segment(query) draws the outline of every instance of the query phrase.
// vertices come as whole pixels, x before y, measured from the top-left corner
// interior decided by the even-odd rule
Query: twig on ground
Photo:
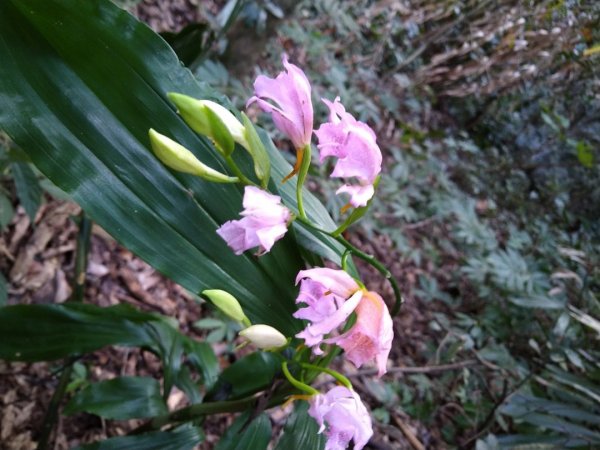
[[[466,360],[456,363],[427,366],[415,367],[390,367],[387,371],[388,374],[400,373],[411,374],[424,374],[456,370],[481,364],[476,360]],[[357,377],[374,375],[378,373],[378,369],[374,368],[372,369],[368,369],[360,370],[352,374],[348,374],[347,377],[352,378]]]
[[[410,428],[395,415],[393,415],[394,420],[404,435],[411,445],[415,450],[425,450],[424,446],[418,439],[414,434]]]

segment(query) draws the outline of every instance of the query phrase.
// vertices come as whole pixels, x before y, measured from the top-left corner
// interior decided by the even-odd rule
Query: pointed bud
[[[182,94],[174,93],[169,93],[168,97],[177,107],[180,115],[191,128],[198,133],[206,136],[213,140],[219,149],[224,155],[228,155],[233,151],[234,145],[234,141],[248,149],[248,143],[246,138],[244,126],[240,122],[229,110],[215,102],[208,100],[199,100]]]
[[[247,149],[253,159],[254,165],[254,170],[257,177],[261,182],[261,186],[266,189],[270,176],[270,159],[266,149],[258,134],[254,125],[248,117],[242,111],[242,118],[245,129],[245,134],[248,144]]]
[[[149,129],[149,135],[152,149],[155,155],[167,166],[175,170],[199,176],[209,181],[223,183],[236,183],[240,180],[235,177],[230,177],[215,170],[205,165],[194,156],[192,152],[173,140],[157,132],[153,129]]]
[[[211,301],[210,302],[230,318],[247,326],[250,326],[250,322],[243,311],[241,306],[234,296],[223,290],[214,289],[212,290],[206,290],[201,293],[205,296]]]
[[[287,342],[286,337],[276,329],[270,326],[262,324],[257,325],[253,325],[239,332],[239,335],[260,349],[272,349],[284,346]]]

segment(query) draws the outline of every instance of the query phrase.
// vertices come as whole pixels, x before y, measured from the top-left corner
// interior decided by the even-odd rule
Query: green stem
[[[292,376],[287,366],[287,362],[282,362],[282,370],[285,376],[290,383],[291,384],[298,389],[311,395],[315,395],[319,393],[317,390],[306,384],[301,382]]]
[[[368,263],[373,267],[391,283],[395,297],[395,301],[390,315],[394,316],[399,313],[400,308],[404,301],[397,282],[388,269],[378,260],[372,255],[366,253],[357,248],[340,235],[335,239],[343,245],[355,255]]]
[[[341,266],[344,271],[348,272],[348,260],[352,254],[351,250],[347,249],[346,249],[342,256],[341,261]]]
[[[311,364],[305,363],[300,364],[302,367],[310,370],[314,370],[329,374],[337,380],[342,384],[349,389],[354,389],[349,379],[340,373],[332,369]]]
[[[239,168],[231,156],[224,156],[225,161],[230,169],[234,174],[243,184],[248,185],[259,187],[259,186],[244,175]]]
[[[48,448],[53,429],[58,417],[58,412],[61,402],[71,378],[72,368],[72,364],[75,359],[70,359],[60,376],[58,384],[48,406],[41,429],[37,447],[37,450],[44,450]]]
[[[236,412],[246,410],[256,403],[257,398],[255,396],[238,400],[203,403],[195,404],[175,411],[167,415],[156,417],[149,422],[135,429],[129,434],[138,434],[149,431],[159,429],[166,425],[171,423],[186,422],[191,421],[203,416],[212,414]]]
[[[342,269],[345,262],[347,264],[347,257],[346,255],[348,251],[354,255],[368,263],[373,267],[390,282],[395,296],[395,302],[392,308],[391,315],[394,316],[398,314],[401,306],[404,302],[403,298],[396,280],[388,269],[378,260],[372,255],[367,254],[351,244],[342,235],[336,236],[334,235],[335,231],[331,232],[321,229],[314,225],[306,218],[296,217],[298,221],[307,227],[318,232],[325,234],[333,238],[345,247],[346,251],[342,257]]]
[[[79,227],[75,257],[73,284],[73,293],[69,300],[71,302],[83,302],[85,286],[85,277],[89,250],[92,221],[82,212],[79,217]],[[43,450],[49,448],[49,442],[55,425],[58,418],[58,412],[60,405],[70,381],[72,372],[72,366],[77,358],[69,358],[66,362],[64,369],[61,374],[58,384],[48,406],[41,428],[40,437],[38,441],[37,450]]]
[[[77,237],[73,285],[74,285],[73,293],[70,300],[74,302],[83,302],[85,284],[85,277],[88,260],[87,256],[89,252],[91,231],[93,222],[82,213],[79,219],[79,231]]]
[[[307,217],[304,209],[303,202],[303,194],[302,192],[304,183],[306,179],[311,162],[311,145],[307,144],[303,149],[301,166],[300,167],[298,174],[296,190],[297,206],[298,206],[299,216],[304,219],[308,218]]]

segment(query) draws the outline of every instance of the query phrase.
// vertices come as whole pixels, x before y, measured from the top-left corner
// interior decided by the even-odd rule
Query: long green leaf
[[[37,211],[41,203],[42,195],[42,189],[36,176],[29,164],[22,162],[13,162],[11,166],[18,198],[30,219],[33,224]]]
[[[147,377],[120,377],[114,379],[100,382],[89,385],[71,399],[65,408],[64,413],[68,415],[80,412],[88,412],[105,418],[122,420],[151,417],[168,413],[167,407],[161,395],[160,386],[157,380]]]
[[[197,428],[188,427],[170,432],[156,432],[135,436],[125,436],[108,439],[101,442],[85,445],[75,450],[190,450],[203,441],[204,437],[202,431]]]
[[[282,357],[278,354],[269,352],[255,352],[240,359],[223,371],[212,390],[207,393],[207,400],[220,400],[241,398],[266,388],[272,383],[275,376],[280,370],[282,361]]]
[[[271,253],[258,259],[248,254],[237,258],[215,233],[216,226],[236,217],[241,209],[241,191],[240,187],[209,183],[184,174],[173,173],[160,164],[150,151],[147,132],[151,126],[192,150],[205,163],[221,171],[227,170],[207,140],[194,134],[180,118],[166,96],[166,92],[178,92],[197,97],[210,96],[179,62],[167,44],[147,27],[106,0],[3,0],[0,7],[0,125],[29,155],[40,171],[81,205],[90,217],[123,244],[162,272],[193,292],[211,288],[226,289],[238,298],[252,322],[271,324],[289,336],[298,331],[302,324],[293,318],[295,290],[294,277],[303,264],[291,234],[277,244]],[[308,213],[324,228],[335,228],[322,206],[309,196],[306,202]],[[280,157],[273,161],[274,173],[287,173],[290,166]],[[281,187],[282,195],[293,204],[293,183]]]
[[[214,450],[266,450],[271,437],[271,424],[266,414],[261,414],[257,417],[251,419],[250,411],[238,417],[219,442]]]
[[[17,305],[0,308],[0,359],[32,362],[37,361],[59,359],[70,355],[87,353],[109,345],[140,346],[153,346],[157,328],[168,326],[159,316],[139,312],[125,305],[105,308],[82,304],[66,304],[64,305]]]
[[[320,450],[325,447],[326,439],[324,433],[318,434],[319,426],[313,418],[308,415],[308,403],[303,401],[297,402],[293,412],[287,420],[283,433],[278,442],[274,450],[303,449]]]

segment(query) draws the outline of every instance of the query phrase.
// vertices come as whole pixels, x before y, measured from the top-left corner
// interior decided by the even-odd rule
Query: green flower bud
[[[273,327],[262,324],[257,325],[253,325],[239,332],[239,335],[260,349],[273,349],[281,347],[288,343],[285,336]]]
[[[270,176],[270,159],[268,153],[255,128],[253,123],[249,119],[246,114],[242,113],[242,118],[245,129],[245,135],[247,139],[248,145],[247,149],[253,159],[254,165],[254,170],[256,175],[261,182],[261,186],[266,190]]]
[[[169,93],[168,97],[177,107],[179,113],[188,125],[196,132],[207,136],[214,141],[217,147],[224,155],[228,156],[233,150],[235,141],[247,149],[249,145],[246,138],[244,126],[240,122],[231,112],[221,105],[209,100],[199,100],[182,94],[174,93]]]
[[[205,165],[196,158],[193,153],[178,143],[150,128],[149,135],[152,149],[155,155],[167,166],[175,170],[199,176],[209,181],[223,183],[236,183],[240,180],[235,177],[230,177],[215,170]]]
[[[241,306],[234,296],[223,290],[214,289],[212,290],[206,290],[201,293],[205,296],[211,301],[210,302],[230,318],[243,324],[246,326],[250,326],[250,322],[243,311]]]

